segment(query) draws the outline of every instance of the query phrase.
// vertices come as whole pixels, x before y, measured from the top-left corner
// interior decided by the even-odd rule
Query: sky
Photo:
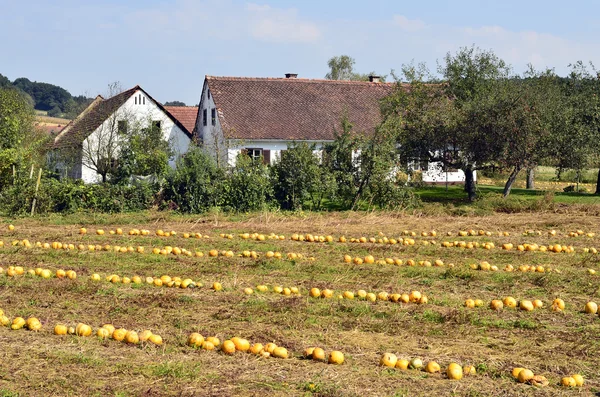
[[[12,80],[22,77],[63,86],[73,95],[94,96],[107,93],[109,83],[118,82],[125,89],[139,85],[160,102],[177,100],[193,106],[198,103],[205,75],[226,76],[283,77],[285,73],[297,73],[304,78],[323,78],[328,71],[327,62],[333,56],[348,55],[356,59],[355,70],[362,73],[375,72],[385,75],[411,62],[425,62],[433,71],[446,54],[474,45],[482,49],[493,51],[521,74],[530,62],[538,69],[553,68],[560,76],[568,73],[568,65],[580,60],[600,66],[600,0],[557,1],[553,0],[440,0],[436,1],[372,0],[365,1],[337,0],[62,0],[0,0],[0,73]]]

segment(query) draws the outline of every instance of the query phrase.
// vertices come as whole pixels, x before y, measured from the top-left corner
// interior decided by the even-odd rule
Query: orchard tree
[[[29,172],[32,165],[41,166],[44,160],[43,149],[47,137],[34,128],[34,112],[25,94],[15,88],[0,88],[0,191],[8,185],[14,183],[13,172],[18,176]]]

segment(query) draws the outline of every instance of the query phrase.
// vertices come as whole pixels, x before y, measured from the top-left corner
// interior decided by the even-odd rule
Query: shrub
[[[51,213],[70,213],[85,210],[110,213],[136,211],[150,208],[154,204],[157,186],[146,182],[138,182],[128,185],[119,185],[101,184],[85,185],[82,181],[64,180],[59,181],[51,178],[43,178],[36,199],[36,214]],[[5,190],[2,195],[2,210],[13,215],[21,215],[30,213],[32,203],[35,193],[35,180],[26,179]]]
[[[223,197],[224,205],[227,209],[243,212],[261,209],[267,204],[268,200],[271,196],[271,183],[267,166],[263,164],[261,160],[252,160],[248,155],[240,154],[237,158],[235,167],[232,168],[228,174],[224,187]]]
[[[282,209],[290,209],[295,210],[302,209],[305,202],[310,202],[315,210],[320,208],[322,201],[328,193],[333,194],[335,179],[328,175],[327,170],[319,164],[319,160],[313,151],[315,147],[303,142],[298,144],[294,144],[287,150],[281,152],[280,158],[271,168],[271,177],[273,185],[274,195]]]
[[[207,211],[210,207],[222,205],[222,200],[225,176],[224,170],[218,167],[212,157],[198,147],[193,147],[183,157],[179,159],[176,169],[170,172],[167,176],[164,187],[163,194],[164,203],[183,212],[190,213],[201,213]]]

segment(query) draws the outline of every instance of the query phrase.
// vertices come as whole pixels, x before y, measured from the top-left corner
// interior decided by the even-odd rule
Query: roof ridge
[[[206,80],[216,80],[239,81],[281,81],[297,83],[303,82],[308,83],[320,83],[352,85],[356,84],[357,85],[389,86],[398,84],[397,82],[373,82],[367,81],[345,80],[316,79],[304,78],[269,77],[247,77],[225,76],[216,76],[206,75]],[[404,84],[406,83],[399,83]]]

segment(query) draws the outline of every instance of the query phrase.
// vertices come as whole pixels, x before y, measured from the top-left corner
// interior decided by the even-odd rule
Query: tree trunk
[[[534,172],[535,168],[533,167],[527,169],[527,173],[526,188],[529,189],[533,190],[535,189]]]
[[[475,200],[476,196],[475,185],[473,175],[473,171],[471,167],[466,167],[463,171],[465,175],[465,191],[467,192],[469,201],[472,202]]]
[[[597,182],[595,194],[600,194],[600,169],[599,169],[597,178]]]
[[[102,178],[102,182],[105,183],[106,183],[107,179],[107,175],[104,173],[105,174],[101,174]]]
[[[521,167],[520,166],[516,166],[511,173],[505,185],[503,193],[503,196],[506,197],[509,195],[513,185],[521,169]]]

